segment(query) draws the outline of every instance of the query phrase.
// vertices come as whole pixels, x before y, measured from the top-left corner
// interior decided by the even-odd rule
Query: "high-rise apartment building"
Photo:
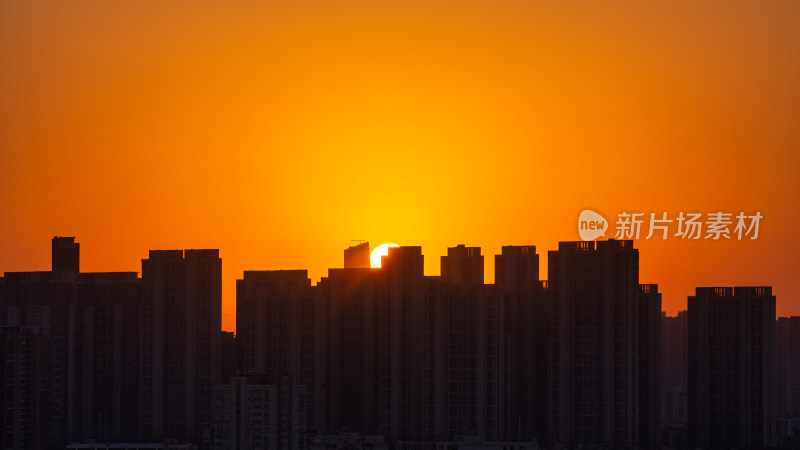
[[[640,288],[639,301],[639,329],[638,338],[639,394],[638,398],[639,408],[639,440],[641,448],[661,448],[661,401],[659,388],[663,371],[661,366],[662,362],[660,357],[661,347],[662,297],[657,284],[641,284]]]
[[[49,448],[62,448],[67,443],[88,439],[123,440],[134,438],[138,434],[139,370],[139,316],[141,305],[140,281],[135,272],[78,273],[78,244],[71,238],[55,237],[53,241],[53,271],[6,273],[0,284],[3,293],[0,297],[0,318],[4,325],[26,329],[37,329],[44,338],[24,337],[43,342],[40,353],[47,353],[48,363],[25,373],[46,393],[47,401],[36,405],[33,423],[45,424],[37,430],[37,441]]]
[[[345,249],[344,254],[344,268],[370,268],[371,264],[370,257],[370,249],[369,242],[363,242]]]
[[[276,271],[245,271],[242,279],[237,281],[237,340],[239,368],[247,373],[266,374],[275,377],[288,376],[294,383],[305,385],[311,394],[307,400],[307,416],[309,427],[317,429],[324,427],[325,423],[324,399],[327,388],[324,376],[325,372],[324,329],[326,317],[317,290],[312,288],[306,270],[280,270]]]
[[[568,445],[578,443],[616,447],[640,445],[640,397],[640,305],[643,293],[639,285],[639,254],[630,241],[609,240],[593,242],[560,242],[558,251],[549,252],[548,281],[554,309],[551,354],[549,360],[550,390],[548,426],[550,440]]]
[[[212,424],[214,389],[220,378],[219,332],[221,328],[221,261],[218,250],[151,250],[148,259],[142,260],[141,395],[140,424],[143,436],[153,439],[167,438],[194,439],[210,433]]]
[[[695,295],[688,298],[688,392],[689,438],[691,446],[707,448],[761,448],[775,445],[774,373],[775,367],[775,298],[770,287],[707,287],[696,289]]]
[[[776,415],[789,415],[800,418],[800,316],[778,318],[776,325],[776,386],[777,392]]]
[[[546,442],[547,360],[547,340],[550,330],[548,294],[545,283],[539,281],[539,256],[534,245],[521,246],[503,246],[500,255],[495,255],[495,284],[493,288],[503,305],[502,329],[506,358],[503,384],[507,392],[505,430],[493,439],[525,441],[535,439],[542,443]]]

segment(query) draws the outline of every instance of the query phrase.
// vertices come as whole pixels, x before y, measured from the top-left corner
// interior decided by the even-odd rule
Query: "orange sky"
[[[546,278],[546,254],[561,240],[577,240],[577,215],[587,207],[611,216],[621,211],[762,212],[761,236],[755,241],[641,241],[641,281],[661,284],[665,310],[674,315],[697,285],[772,284],[778,297],[778,314],[800,314],[797,231],[800,183],[800,3],[793,1],[642,2],[610,3],[503,1],[230,1],[45,2],[0,1],[0,271],[47,270],[52,235],[74,235],[82,245],[82,268],[88,271],[137,270],[150,248],[220,248],[223,259],[224,328],[235,327],[235,280],[246,269],[308,268],[315,283],[328,267],[341,266],[341,251],[354,239],[423,246],[429,274],[439,274],[439,256],[458,243],[484,247],[488,281],[493,280],[493,255],[505,244],[537,244]]]

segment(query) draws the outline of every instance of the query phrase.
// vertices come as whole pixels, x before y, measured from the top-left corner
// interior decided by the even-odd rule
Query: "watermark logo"
[[[622,212],[617,215],[615,239],[636,240],[641,239],[643,235],[643,227],[647,233],[644,239],[648,240],[655,236],[665,240],[671,236],[686,240],[698,240],[702,239],[719,240],[731,239],[742,240],[746,238],[753,240],[757,239],[759,235],[760,222],[763,217],[759,211],[749,215],[742,211],[735,216],[731,213],[718,211],[705,214],[692,212],[688,213],[680,212],[676,217],[669,217],[668,212],[654,213],[636,213]],[[585,210],[580,213],[578,226],[581,239],[585,241],[590,241],[604,235],[609,225],[605,218],[596,212],[589,210]]]
[[[586,241],[590,241],[602,236],[604,237],[609,225],[607,220],[600,214],[591,210],[583,210],[580,214],[578,223],[579,233],[582,240]]]

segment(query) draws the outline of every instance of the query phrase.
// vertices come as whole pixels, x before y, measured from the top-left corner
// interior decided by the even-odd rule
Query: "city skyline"
[[[226,295],[225,285],[233,284],[235,290],[236,282],[234,281],[242,277],[241,273],[248,271],[269,270],[301,270],[307,272],[313,285],[318,284],[323,278],[327,276],[327,270],[340,267],[345,267],[342,265],[341,252],[347,248],[339,249],[338,263],[330,266],[316,278],[312,273],[312,270],[304,267],[287,268],[277,267],[266,268],[262,265],[257,267],[244,268],[238,275],[234,274],[232,279],[226,281],[226,273],[225,269],[226,265],[222,263],[223,271],[222,283],[223,287],[222,320],[222,329],[225,331],[235,331],[235,313],[236,309],[235,298],[235,292],[232,299]],[[674,316],[687,309],[686,299],[694,294],[694,289],[698,287],[729,285],[736,285],[722,279],[717,283],[709,283],[705,285],[698,285],[691,288],[691,292],[684,296],[682,307],[680,302],[673,302],[672,309],[661,306],[669,316]],[[483,270],[484,284],[494,284],[496,271],[493,259],[489,258],[485,268]],[[425,276],[441,276],[440,270],[441,266],[433,261],[429,255],[429,259],[424,264]],[[797,314],[790,313],[793,311],[792,302],[785,302],[789,304],[781,305],[780,302],[777,306],[777,316],[792,316]],[[539,278],[542,280],[547,280],[547,258],[544,258],[539,264]],[[756,282],[742,285],[751,285],[755,286],[768,285],[774,287],[767,279],[762,282]],[[99,270],[82,270],[85,272],[109,272],[110,269],[100,267]],[[81,261],[83,261],[85,251],[90,249],[84,241],[84,246],[81,251]],[[653,283],[663,286],[658,279],[645,279]],[[141,270],[121,270],[138,273],[141,277]],[[350,241],[351,248],[357,246],[356,241]],[[32,270],[28,268],[29,269],[9,271],[10,272],[20,272]],[[224,250],[215,248],[221,252],[221,257],[223,260]],[[369,241],[359,241],[358,242],[369,245]],[[776,291],[776,296],[781,298],[780,291]],[[664,296],[664,289],[660,287],[660,293]],[[603,241],[603,239],[598,239],[593,242],[598,242]],[[485,250],[486,249],[477,245],[477,248]],[[372,246],[369,250],[374,250],[376,246]],[[155,249],[147,249],[148,252]],[[642,260],[647,261],[647,257]],[[640,243],[637,239],[636,244]],[[73,239],[79,238],[74,236]],[[0,273],[4,272],[0,269]]]
[[[794,238],[800,215],[793,192],[800,192],[800,134],[796,125],[800,116],[800,7],[792,0],[761,3],[728,1],[579,5],[502,0],[494,2],[429,1],[371,2],[365,0],[198,3],[185,0],[128,5],[88,0],[68,3],[4,2],[0,5],[0,153],[0,191],[8,193],[0,222],[0,272],[46,268],[44,239],[57,234],[80,236],[86,244],[83,264],[90,270],[133,270],[149,248],[220,248],[228,264],[223,265],[225,312],[232,314],[235,277],[246,268],[308,268],[315,281],[339,261],[339,251],[353,239],[423,246],[431,259],[443,256],[450,244],[478,245],[494,254],[505,244],[533,244],[550,250],[564,240],[578,240],[574,222],[581,210],[592,209],[610,218],[619,212],[760,212],[764,216],[758,240],[722,242],[644,241],[637,244],[648,256],[641,265],[643,278],[659,280],[665,309],[674,315],[697,285],[770,283],[782,298],[800,290],[795,254],[800,253],[800,241]],[[800,315],[800,300],[788,297],[779,308],[781,314]]]
[[[0,448],[12,450],[165,450],[653,450],[800,449],[800,206],[800,2],[731,0],[587,3],[515,0],[394,0],[64,1],[0,0],[0,291]]]
[[[440,260],[442,276],[425,276],[421,246],[390,246],[379,268],[371,267],[367,241],[342,250],[342,265],[313,285],[306,270],[246,270],[236,282],[237,335],[222,330],[221,261],[219,249],[150,250],[140,272],[81,272],[81,243],[73,237],[52,237],[51,271],[5,272],[0,280],[0,341],[2,348],[3,443],[12,448],[60,448],[97,442],[189,442],[201,449],[259,448],[266,443],[274,450],[305,449],[310,440],[345,432],[378,437],[393,449],[451,440],[472,439],[492,445],[531,444],[537,449],[597,445],[612,448],[758,448],[797,444],[800,408],[794,336],[798,317],[776,318],[776,297],[769,285],[697,287],[685,310],[675,317],[665,316],[658,284],[639,278],[640,252],[631,240],[567,241],[544,253],[534,246],[505,246],[494,257],[497,283],[483,284],[485,256],[479,247],[451,246]],[[539,277],[540,259],[549,260],[547,280]]]

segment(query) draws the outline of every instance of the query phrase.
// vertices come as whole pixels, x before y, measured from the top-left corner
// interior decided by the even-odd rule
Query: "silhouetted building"
[[[219,331],[220,345],[220,383],[223,384],[228,382],[229,378],[236,373],[238,366],[238,348],[234,332]]]
[[[687,311],[681,311],[674,317],[662,315],[661,326],[661,371],[660,392],[662,409],[661,420],[663,428],[675,430],[685,429],[688,421],[687,386],[687,346],[688,330]]]
[[[709,287],[696,289],[696,295],[688,297],[688,369],[689,437],[691,446],[707,448],[759,448],[775,446],[774,368],[775,326],[775,300],[770,287]]]
[[[391,247],[387,256],[383,257],[382,268],[385,278],[385,292],[378,311],[378,360],[377,371],[379,379],[379,426],[382,434],[392,437],[422,438],[425,416],[424,386],[430,382],[430,374],[425,372],[426,341],[424,281],[423,268],[424,262],[421,247]]]
[[[370,249],[369,242],[363,242],[357,245],[352,246],[344,250],[344,268],[371,268]]]
[[[50,272],[28,272],[6,273],[1,285],[3,292],[0,313],[4,324],[39,329],[47,336],[43,350],[49,357],[47,366],[37,366],[37,372],[28,375],[47,381],[38,383],[46,389],[48,402],[36,404],[36,423],[46,423],[37,432],[48,448],[62,448],[66,443],[88,439],[116,440],[134,438],[138,432],[139,342],[140,283],[135,272],[79,273],[75,270],[78,266],[70,255],[69,265]],[[77,245],[72,238],[55,238],[54,243],[54,257],[61,251],[77,256]],[[60,267],[54,260],[53,267]]]
[[[2,408],[2,419],[0,433],[0,447],[9,450],[38,450],[48,448],[47,434],[42,431],[47,430],[47,406],[49,399],[49,389],[48,366],[50,359],[48,352],[48,337],[45,329],[38,327],[12,327],[2,326],[0,330],[0,354],[2,358],[2,367],[0,367],[0,408]]]
[[[659,390],[662,373],[660,354],[661,348],[662,297],[656,284],[641,284],[640,289],[639,306],[639,334],[638,338],[639,352],[638,364],[639,368],[639,438],[640,446],[644,448],[660,448],[661,427],[660,412],[660,394]]]
[[[483,286],[484,282],[484,260],[479,247],[465,247],[463,244],[456,247],[448,248],[448,252],[446,256],[441,256],[441,277],[443,281],[451,285],[465,286],[470,287]]]
[[[493,439],[525,441],[535,438],[540,442],[546,442],[547,360],[547,341],[550,323],[549,293],[546,289],[546,283],[539,282],[539,257],[534,246],[503,246],[500,255],[495,255],[495,288],[504,306],[503,321],[499,326],[502,331],[505,356],[504,378],[499,381],[506,389],[504,400],[506,406],[505,431]]]
[[[420,247],[391,247],[381,269],[331,269],[320,285],[326,305],[327,405],[329,430],[347,429],[384,435],[392,442],[405,438],[447,438],[467,434],[493,439],[529,434],[533,405],[525,402],[532,390],[531,378],[525,379],[531,345],[524,342],[524,336],[533,329],[528,322],[535,293],[525,294],[522,286],[505,291],[483,284],[483,258],[478,247],[451,247],[442,259],[442,277],[423,276]],[[523,260],[533,264],[531,287],[538,290],[538,258],[533,247]]]
[[[776,432],[777,444],[785,448],[800,448],[800,316],[778,318],[776,325],[776,408],[777,425]]]
[[[71,238],[53,238],[53,271],[8,273],[0,280],[0,343],[4,371],[0,374],[3,448],[61,449],[71,441],[69,448],[160,448],[186,441],[218,448],[265,448],[284,450],[308,446],[307,435],[329,437],[310,441],[312,445],[414,449],[479,448],[513,449],[559,446],[658,448],[660,431],[668,444],[703,446],[710,448],[774,446],[777,427],[787,439],[779,443],[795,446],[800,398],[800,321],[793,317],[774,321],[775,299],[769,287],[701,288],[689,300],[689,310],[673,318],[663,317],[658,285],[639,285],[639,254],[631,241],[563,242],[548,255],[549,281],[539,281],[539,257],[534,246],[504,246],[495,259],[495,284],[484,284],[484,258],[479,247],[453,246],[441,260],[441,276],[424,276],[421,247],[391,247],[380,269],[370,269],[368,243],[345,249],[345,268],[332,270],[314,287],[305,270],[246,271],[236,285],[237,334],[221,331],[221,261],[217,250],[154,250],[142,262],[142,279],[133,272],[79,273],[79,245]],[[352,431],[383,437],[379,440],[354,438]]]
[[[73,394],[72,402],[75,416],[82,429],[72,439],[94,439],[108,441],[124,440],[128,441],[137,439],[139,430],[140,335],[141,285],[137,272],[111,272],[107,273],[83,273],[79,274],[78,297],[81,307],[75,312],[83,315],[82,323],[86,324],[86,328],[77,328],[71,332],[76,342],[87,342],[86,348],[91,352],[86,361],[89,365],[85,367],[74,367],[73,371],[84,381]]]
[[[291,365],[307,357],[310,378],[309,397],[324,405],[326,419],[315,422],[319,430],[350,430],[385,435],[392,445],[400,439],[449,439],[466,435],[489,441],[545,441],[548,427],[548,392],[558,381],[548,377],[548,360],[557,361],[557,324],[556,294],[538,279],[539,261],[534,246],[507,246],[496,258],[496,285],[483,284],[483,257],[478,247],[452,247],[442,259],[441,277],[423,275],[423,257],[419,247],[391,247],[380,269],[351,268],[334,269],[313,289],[304,271],[247,272],[237,286],[240,349],[245,369],[279,368],[278,373],[301,376]],[[660,296],[655,285],[638,285],[638,254],[628,242],[601,243],[580,266],[568,266],[572,279],[563,281],[563,291],[582,302],[574,319],[582,322],[577,334],[593,353],[559,356],[582,361],[582,377],[565,389],[587,395],[604,395],[595,402],[604,408],[589,410],[585,401],[571,406],[585,433],[570,442],[652,445],[658,440],[658,388]],[[625,432],[627,441],[592,441],[585,431],[595,425],[593,437],[601,436],[609,410],[617,432]],[[322,328],[324,339],[301,333]],[[586,371],[606,374],[602,385]],[[593,322],[590,312],[601,310],[601,323]],[[626,387],[621,401],[614,386]],[[271,363],[256,363],[256,358],[273,358]],[[309,314],[298,313],[307,304]],[[274,355],[286,355],[283,363]],[[605,366],[609,358],[617,365]]]
[[[537,289],[539,282],[539,256],[536,252],[536,246],[503,246],[500,255],[495,255],[495,285],[505,292],[529,292]]]
[[[549,365],[550,397],[548,424],[550,440],[568,445],[578,443],[613,447],[641,445],[640,439],[642,410],[640,381],[642,375],[640,364],[640,306],[643,294],[639,286],[638,272],[639,254],[630,241],[609,240],[593,242],[560,242],[558,251],[549,252],[549,289],[553,295],[554,315],[551,354]],[[654,292],[647,292],[646,297],[653,301]]]
[[[216,385],[212,449],[217,450],[300,450],[306,448],[306,386],[291,384],[288,377],[275,378],[263,375],[232,376],[228,383]]]
[[[427,433],[415,439],[424,439],[436,436],[449,440],[457,435],[472,434],[487,439],[497,439],[505,435],[509,421],[509,364],[513,361],[509,353],[512,349],[504,325],[506,318],[506,303],[502,295],[490,286],[484,286],[484,260],[479,247],[459,246],[448,249],[448,254],[441,258],[441,280],[428,276],[425,289],[426,343],[426,371],[434,376],[429,379],[427,389],[441,398],[426,405],[426,410],[443,425],[436,433]]]
[[[76,242],[74,237],[60,237],[56,236],[51,240],[52,248],[52,257],[51,261],[52,267],[52,271],[66,270],[70,270],[75,272],[79,272],[80,263],[79,265],[80,258],[79,254],[80,244]]]
[[[777,320],[776,327],[776,382],[777,392],[776,415],[781,416],[791,415],[800,418],[800,315],[791,317],[782,317]]]
[[[239,368],[248,373],[262,373],[277,377],[287,376],[295,382],[306,386],[309,390],[306,413],[309,427],[319,429],[325,426],[324,402],[325,392],[325,366],[324,337],[325,315],[318,293],[311,287],[306,270],[280,270],[276,271],[245,271],[243,279],[237,281],[237,343],[239,350]]]
[[[363,433],[377,433],[379,412],[379,379],[377,375],[378,365],[378,311],[384,290],[381,270],[364,268],[346,268],[342,269],[329,269],[327,277],[322,279],[318,286],[324,299],[326,323],[325,331],[326,377],[327,390],[325,399],[328,419],[325,429],[332,431],[344,430],[356,430]]]
[[[86,310],[77,300],[78,274],[69,269],[55,272],[6,272],[4,277],[5,297],[2,309],[5,314],[4,325],[42,328],[49,337],[47,350],[50,359],[47,375],[47,382],[49,386],[49,400],[44,411],[35,411],[46,423],[41,434],[48,448],[61,448],[74,437],[79,436],[83,426],[79,422],[85,417],[82,413],[82,405],[77,404],[78,394],[84,395],[86,387],[90,386],[86,377],[88,371],[82,370],[91,367],[92,361],[90,357],[93,344],[89,339],[77,340],[72,333],[76,330],[91,330],[91,324],[84,322],[87,317]],[[77,365],[78,371],[70,370]]]
[[[141,339],[141,426],[143,436],[149,439],[174,438],[192,440],[210,431],[212,426],[214,389],[220,378],[219,332],[221,328],[221,261],[218,250],[151,250],[148,259],[142,260],[143,301]]]

